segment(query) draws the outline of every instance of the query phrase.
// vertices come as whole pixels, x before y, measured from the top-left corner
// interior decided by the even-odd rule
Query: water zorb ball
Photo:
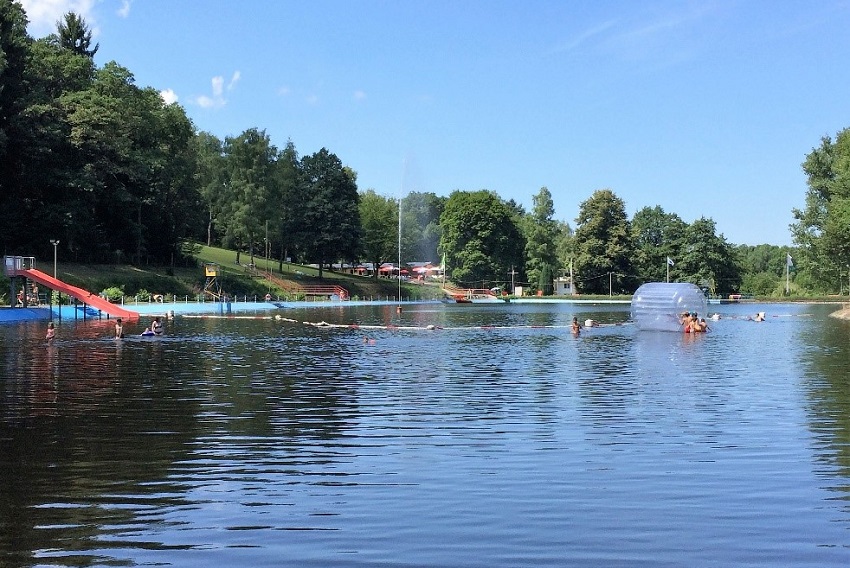
[[[698,313],[701,318],[706,316],[707,303],[705,295],[700,288],[693,284],[687,283],[648,283],[640,286],[633,296],[631,306],[631,318],[640,330],[677,331],[682,331],[681,316],[685,311]]]

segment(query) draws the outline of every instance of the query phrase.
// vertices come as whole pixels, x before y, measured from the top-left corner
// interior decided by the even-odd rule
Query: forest
[[[551,192],[545,187],[534,189],[531,210],[485,189],[451,191],[447,196],[413,191],[400,200],[381,195],[375,188],[358,189],[356,169],[326,148],[301,156],[291,140],[278,148],[263,129],[255,126],[223,139],[198,129],[178,103],[166,104],[156,88],[136,85],[132,71],[113,61],[98,67],[93,60],[98,48],[85,21],[72,12],[65,15],[49,37],[34,39],[28,35],[26,14],[18,2],[0,0],[0,202],[4,214],[0,242],[3,253],[50,257],[54,253],[50,240],[59,240],[59,254],[67,262],[171,266],[186,262],[195,243],[228,247],[244,255],[316,265],[321,271],[345,264],[395,262],[445,262],[451,280],[460,285],[492,287],[514,282],[550,295],[554,278],[571,276],[579,292],[590,294],[632,293],[642,282],[671,280],[697,283],[712,295],[739,293],[766,296],[850,293],[850,132],[842,130],[834,141],[827,136],[803,161],[808,180],[806,209],[794,212],[795,223],[790,227],[795,247],[737,245],[727,242],[710,217],[687,221],[657,205],[642,207],[629,219],[624,202],[610,188],[593,191],[582,203],[574,225],[556,219]]]

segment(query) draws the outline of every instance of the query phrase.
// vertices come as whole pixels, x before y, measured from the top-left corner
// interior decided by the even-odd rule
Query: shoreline
[[[253,313],[277,310],[373,306],[447,304],[452,304],[441,300],[360,300],[324,301],[311,301],[232,302],[228,303],[208,302],[187,302],[120,304],[124,308],[139,313],[140,317],[151,318],[157,316],[167,318],[178,316],[213,314],[225,317],[239,313]],[[84,315],[81,307],[64,305],[60,307],[41,306],[24,308],[16,307],[0,307],[0,324],[29,321],[105,319],[115,318],[90,308]],[[505,304],[568,304],[591,305],[629,305],[632,299],[585,299],[549,297],[545,298],[530,297],[526,298],[513,298]],[[842,307],[829,314],[830,317],[850,321],[850,300],[763,300],[747,299],[734,302],[723,302],[727,304],[792,304],[837,305]]]

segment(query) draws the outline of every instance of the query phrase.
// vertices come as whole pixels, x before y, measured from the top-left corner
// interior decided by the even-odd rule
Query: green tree
[[[475,288],[479,283],[502,282],[513,266],[519,266],[523,259],[524,241],[513,214],[513,210],[493,192],[481,190],[474,192],[455,191],[449,196],[440,219],[442,230],[440,249],[446,255],[447,267],[453,281]]]
[[[803,280],[820,292],[837,292],[840,288],[839,282],[841,270],[850,264],[850,242],[847,227],[850,220],[848,201],[850,197],[850,129],[844,129],[837,134],[834,141],[829,136],[822,138],[820,146],[814,149],[806,156],[803,166],[808,186],[804,209],[793,209],[795,221],[791,226],[794,241],[800,252],[794,262]]]
[[[559,220],[558,225],[556,245],[559,265],[562,266],[564,271],[572,277],[572,271],[575,254],[574,245],[575,245],[574,232],[568,222]]]
[[[361,237],[361,227],[359,215],[359,199],[354,172],[348,168],[344,167],[337,156],[324,148],[309,156],[305,156],[301,161],[304,178],[304,218],[305,226],[310,228],[310,238],[304,241],[304,251],[307,258],[319,266],[320,279],[325,263],[334,260],[355,260],[360,251]]]
[[[224,236],[225,242],[232,243],[237,249],[237,262],[241,249],[247,247],[252,265],[257,246],[265,234],[266,227],[271,218],[277,195],[275,163],[279,154],[266,132],[252,127],[236,137],[226,137],[224,144],[224,164],[223,189],[220,197],[218,209],[225,232]]]
[[[382,264],[398,257],[398,202],[394,200],[376,194],[374,190],[370,189],[360,196],[359,206],[360,216],[363,232],[363,255],[374,267],[373,275],[376,280],[379,276],[378,268]]]
[[[205,132],[198,132],[193,140],[196,170],[195,175],[196,185],[202,197],[206,214],[206,231],[204,237],[208,246],[212,246],[214,230],[214,219],[220,205],[220,195],[223,191],[224,183],[224,153],[222,141],[211,133]]]
[[[609,189],[598,190],[587,200],[581,203],[575,235],[575,261],[578,287],[585,293],[598,294],[612,292],[621,293],[634,291],[634,283],[633,270],[631,262],[633,250],[630,225],[625,212],[625,203]]]
[[[688,226],[685,236],[687,244],[681,252],[681,261],[677,264],[681,280],[693,283],[708,290],[713,294],[736,292],[740,289],[741,279],[740,263],[735,250],[722,235],[716,235],[715,223],[712,219],[703,217]]]
[[[553,220],[554,212],[554,204],[550,191],[544,186],[533,198],[533,207],[525,225],[525,232],[526,243],[525,250],[526,270],[529,280],[536,284],[537,290],[542,290],[544,294],[551,295],[553,291],[553,274],[560,268],[557,254],[558,224]]]
[[[21,143],[22,134],[33,128],[23,112],[29,102],[26,82],[26,65],[32,40],[26,33],[27,18],[19,3],[6,0],[0,0],[0,165],[0,206],[5,212],[15,211],[14,215],[5,215],[0,232],[0,244],[4,251],[11,253],[20,246],[21,236],[27,234],[27,213],[20,211],[26,195],[21,185],[26,176],[22,163],[30,150]]]
[[[283,262],[292,256],[294,252],[304,250],[304,243],[307,236],[306,232],[307,226],[304,218],[305,212],[302,201],[304,178],[302,174],[300,160],[294,144],[289,140],[278,158],[276,165],[276,172],[278,195],[276,206],[273,216],[273,226],[279,246],[279,270],[282,271]]]
[[[757,273],[748,273],[743,276],[741,286],[741,293],[750,294],[760,296],[774,296],[778,289],[780,280],[776,275],[768,272],[761,272]]]
[[[666,212],[659,206],[651,207],[645,207],[635,213],[631,222],[632,238],[635,246],[634,267],[639,282],[662,282],[666,280],[668,267],[667,258],[673,260],[675,264],[671,268],[671,279],[675,279],[675,273],[678,273],[678,261],[683,245],[687,224],[675,214]]]
[[[438,262],[439,258],[437,250],[441,232],[439,221],[446,199],[439,197],[432,193],[410,192],[402,201],[402,221],[401,225],[402,235],[402,262],[418,261],[427,262]]]
[[[56,23],[57,27],[57,34],[56,39],[60,47],[70,50],[78,54],[92,59],[100,47],[98,43],[93,47],[91,47],[92,33],[83,19],[73,12],[68,12]]]
[[[770,273],[777,277],[782,276],[784,278],[788,254],[796,258],[797,254],[796,250],[786,246],[781,246],[766,244],[759,245],[739,245],[735,248],[738,259],[739,258],[741,267],[743,274]]]
[[[785,292],[786,276],[786,269],[791,282],[796,282],[796,266],[787,267],[788,255],[796,259],[798,255],[795,249],[789,247],[764,244],[752,246],[748,245],[740,245],[734,248],[740,261],[741,271],[741,292],[756,295],[778,295]]]
[[[58,100],[67,119],[70,149],[68,165],[73,172],[68,189],[69,200],[65,229],[71,251],[86,258],[100,260],[146,262],[152,260],[167,260],[180,251],[180,241],[195,222],[199,201],[192,176],[195,165],[191,142],[194,129],[180,106],[164,104],[156,89],[138,89],[130,71],[112,62],[97,71],[90,87],[84,90],[64,93]]]

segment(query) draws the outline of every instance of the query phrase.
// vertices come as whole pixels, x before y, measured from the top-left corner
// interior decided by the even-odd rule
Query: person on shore
[[[163,325],[158,316],[153,319],[153,321],[150,328],[153,334],[158,336],[163,334]]]
[[[123,325],[121,317],[116,319],[115,328],[115,339],[123,339],[124,337]]]
[[[51,321],[48,325],[47,329],[46,338],[48,342],[52,342],[52,341],[55,337],[55,332],[56,334],[54,323]]]

